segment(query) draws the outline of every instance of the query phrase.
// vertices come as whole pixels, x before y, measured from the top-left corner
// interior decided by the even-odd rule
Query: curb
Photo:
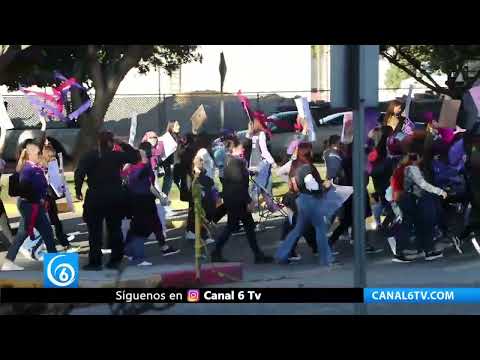
[[[99,279],[79,279],[79,288],[111,288],[115,287],[126,288],[152,288],[160,286],[166,288],[173,287],[178,288],[194,286],[216,285],[243,280],[243,268],[242,263],[221,263],[219,264],[206,264],[202,266],[200,274],[200,280],[196,280],[196,273],[193,264],[190,268],[185,269],[154,273],[142,278],[138,275],[132,277],[134,278],[120,280],[117,285],[115,274],[117,273],[105,274],[107,278]],[[0,288],[4,287],[23,288],[43,288],[42,272],[36,270],[30,279],[25,276],[25,272],[19,272],[24,274],[23,279],[4,278],[0,278]]]

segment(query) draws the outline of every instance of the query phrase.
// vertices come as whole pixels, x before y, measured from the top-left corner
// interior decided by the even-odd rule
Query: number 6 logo
[[[78,254],[62,254],[58,255],[54,254],[46,254],[46,258],[44,262],[45,282],[45,287],[78,287]]]

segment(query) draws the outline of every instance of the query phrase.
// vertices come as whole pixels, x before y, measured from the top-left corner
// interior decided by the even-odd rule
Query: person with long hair
[[[69,237],[65,234],[62,223],[58,215],[58,208],[56,202],[58,198],[51,184],[49,183],[47,194],[45,201],[45,205],[51,224],[54,226],[56,239],[63,248],[65,252],[78,252],[81,248],[78,246],[72,246],[70,243],[74,236]],[[51,161],[57,161],[57,154],[52,144],[46,141],[42,153],[42,159],[41,163],[46,174],[47,181],[49,182],[48,165]],[[41,241],[33,248],[32,254],[36,254],[36,249],[41,245]]]
[[[103,131],[98,134],[97,141],[97,148],[85,154],[80,160],[75,173],[75,184],[76,196],[79,201],[83,200],[82,187],[86,176],[88,187],[85,197],[83,217],[89,230],[89,263],[83,269],[89,271],[97,271],[102,270],[102,254],[101,250],[102,242],[103,222],[105,218],[110,246],[112,250],[109,262],[106,264],[107,268],[117,269],[120,265],[123,258],[124,247],[121,226],[121,222],[126,213],[126,195],[122,186],[121,171],[126,163],[135,163],[138,159],[137,151],[125,143],[120,143],[114,139],[113,132]],[[113,151],[115,143],[124,151]]]
[[[187,227],[185,237],[188,240],[195,240],[195,222],[194,203],[192,195],[192,185],[194,177],[199,177],[199,183],[206,189],[214,188],[214,183],[215,163],[210,154],[210,149],[211,147],[210,140],[207,134],[198,134],[195,138],[191,150],[191,155],[193,155],[189,168],[188,179],[188,195],[189,209],[187,221]],[[206,230],[202,226],[202,231],[201,236],[207,244],[215,242],[212,238],[208,238]],[[190,160],[187,156],[184,160]]]
[[[21,217],[19,228],[14,241],[8,250],[2,269],[6,271],[15,270],[24,270],[24,268],[16,265],[14,262],[20,248],[24,242],[27,236],[34,237],[34,229],[37,229],[46,245],[48,253],[55,253],[56,249],[51,224],[46,213],[44,205],[47,194],[48,184],[43,170],[40,165],[41,157],[41,151],[39,145],[32,141],[23,150],[19,158],[16,169],[19,174],[19,187],[22,193],[17,202]]]
[[[327,214],[326,210],[322,203],[322,198],[331,185],[330,180],[323,181],[318,171],[313,164],[312,144],[308,143],[302,143],[298,145],[297,154],[297,159],[292,165],[289,175],[289,188],[293,191],[299,193],[296,203],[298,211],[295,227],[290,232],[277,251],[275,258],[280,263],[288,263],[288,259],[295,245],[300,237],[304,232],[308,224],[312,224],[315,228],[317,247],[320,254],[320,264],[326,266],[332,265],[334,261],[326,234],[326,228],[325,217]]]
[[[171,190],[173,182],[173,168],[176,158],[175,152],[173,153],[160,164],[163,168],[164,172],[162,188],[162,192],[168,196]],[[181,127],[178,121],[169,121],[167,125],[165,133],[169,133],[174,139],[178,144],[180,140],[180,135]]]
[[[267,125],[265,116],[263,114],[255,112],[253,115],[253,121],[249,123],[249,128],[247,136],[251,141],[251,153],[248,160],[249,160],[248,168],[256,174],[255,183],[252,189],[252,193],[257,198],[261,193],[260,187],[271,193],[272,188],[271,177],[272,166],[275,170],[278,166],[270,153],[267,144],[271,137],[271,133]]]
[[[373,197],[374,197],[376,203],[373,207],[373,211],[376,225],[381,225],[381,215],[385,210],[389,208],[389,204],[385,198],[386,192],[390,184],[390,179],[393,173],[393,162],[387,157],[387,141],[393,132],[392,128],[389,126],[382,126],[379,131],[380,137],[378,142],[372,151],[368,154],[368,160],[370,169],[370,173],[373,183],[375,192]]]
[[[273,261],[273,258],[266,256],[258,246],[255,233],[255,223],[251,213],[253,209],[252,200],[249,194],[249,175],[244,155],[244,145],[236,138],[232,138],[230,153],[227,157],[225,164],[224,175],[224,179],[223,198],[228,218],[227,225],[222,232],[217,238],[215,248],[211,254],[212,262],[226,262],[222,255],[222,250],[229,238],[231,234],[239,228],[240,220],[244,226],[249,245],[255,257],[255,263],[269,263]]]
[[[433,238],[434,238],[434,227],[438,220],[438,207],[436,203],[440,197],[446,200],[447,194],[444,190],[434,186],[425,180],[422,169],[423,141],[417,141],[411,143],[408,156],[408,161],[404,167],[403,184],[403,193],[398,202],[402,215],[402,221],[399,228],[398,240],[396,244],[396,254],[392,261],[399,262],[409,262],[421,258],[431,261],[443,257],[443,252],[435,250]],[[416,236],[416,254],[407,255],[403,252],[407,247],[410,236],[412,226],[414,227]]]
[[[409,119],[401,115],[403,104],[400,100],[392,100],[389,104],[385,113],[382,119],[381,126],[389,126],[393,131],[387,140],[387,146],[388,156],[394,161],[395,165],[400,161],[405,152],[405,144],[409,142],[409,138],[413,135],[415,128],[415,124]]]
[[[140,266],[148,266],[153,264],[145,260],[144,249],[144,240],[153,233],[156,237],[164,257],[178,253],[179,251],[168,245],[166,243],[161,222],[159,218],[155,201],[155,197],[161,197],[161,195],[155,187],[155,177],[150,162],[152,147],[149,142],[144,142],[139,145],[138,156],[138,162],[132,165],[127,164],[123,171],[122,175],[127,178],[127,187],[129,191],[130,209],[130,218],[131,216],[130,228],[127,234],[125,249],[126,255],[130,257],[133,264]]]

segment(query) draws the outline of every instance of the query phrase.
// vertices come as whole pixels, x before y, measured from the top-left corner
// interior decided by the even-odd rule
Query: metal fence
[[[208,116],[208,120],[205,127],[205,131],[217,131],[220,126],[220,103],[221,95],[217,92],[194,92],[183,94],[117,94],[110,105],[105,117],[105,127],[113,131],[120,136],[127,136],[129,132],[131,117],[135,112],[138,118],[138,125],[137,134],[142,135],[144,131],[153,130],[163,132],[168,120],[178,120],[185,131],[191,130],[190,117],[199,106],[203,105]],[[295,96],[304,96],[315,101],[330,101],[330,89],[313,91],[309,90],[296,91],[292,90],[247,92],[243,93],[250,101],[253,108],[264,112],[268,115],[278,112],[296,109],[294,100]],[[31,128],[40,126],[38,115],[25,95],[3,95],[8,104],[7,110],[16,128]],[[225,93],[223,97],[225,112],[225,127],[237,130],[245,126],[245,115],[236,95],[231,93]],[[380,88],[379,93],[379,101],[386,101],[408,94],[408,89],[401,88],[395,89]],[[416,92],[424,92],[425,88],[415,89]],[[57,126],[62,126],[61,122]]]

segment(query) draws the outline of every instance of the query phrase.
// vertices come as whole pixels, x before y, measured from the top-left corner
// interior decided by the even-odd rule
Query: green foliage
[[[410,77],[409,75],[399,68],[393,65],[391,66],[390,66],[386,73],[385,82],[385,87],[388,88],[399,88],[401,84],[401,80],[402,81]]]
[[[480,76],[480,70],[472,76],[461,87],[454,81],[463,70],[469,61],[480,59],[480,45],[380,45],[380,52],[388,61],[416,79],[417,81],[438,93],[447,95],[458,98],[465,91],[469,89]],[[448,78],[445,84],[439,84],[431,76],[441,72],[446,74]]]
[[[68,77],[74,74],[84,83],[95,88],[106,85],[102,80],[107,81],[120,76],[121,78],[132,68],[136,67],[140,73],[145,73],[154,68],[164,68],[170,73],[175,70],[182,64],[194,61],[201,61],[201,55],[196,52],[197,46],[191,45],[92,45],[70,46],[56,46],[34,45],[18,56],[13,63],[8,66],[3,84],[8,86],[10,90],[17,89],[20,85],[25,86],[37,85],[42,87],[54,84],[53,71],[57,70],[63,73]],[[99,74],[103,75],[101,79],[94,77]],[[95,80],[100,80],[96,85]]]

